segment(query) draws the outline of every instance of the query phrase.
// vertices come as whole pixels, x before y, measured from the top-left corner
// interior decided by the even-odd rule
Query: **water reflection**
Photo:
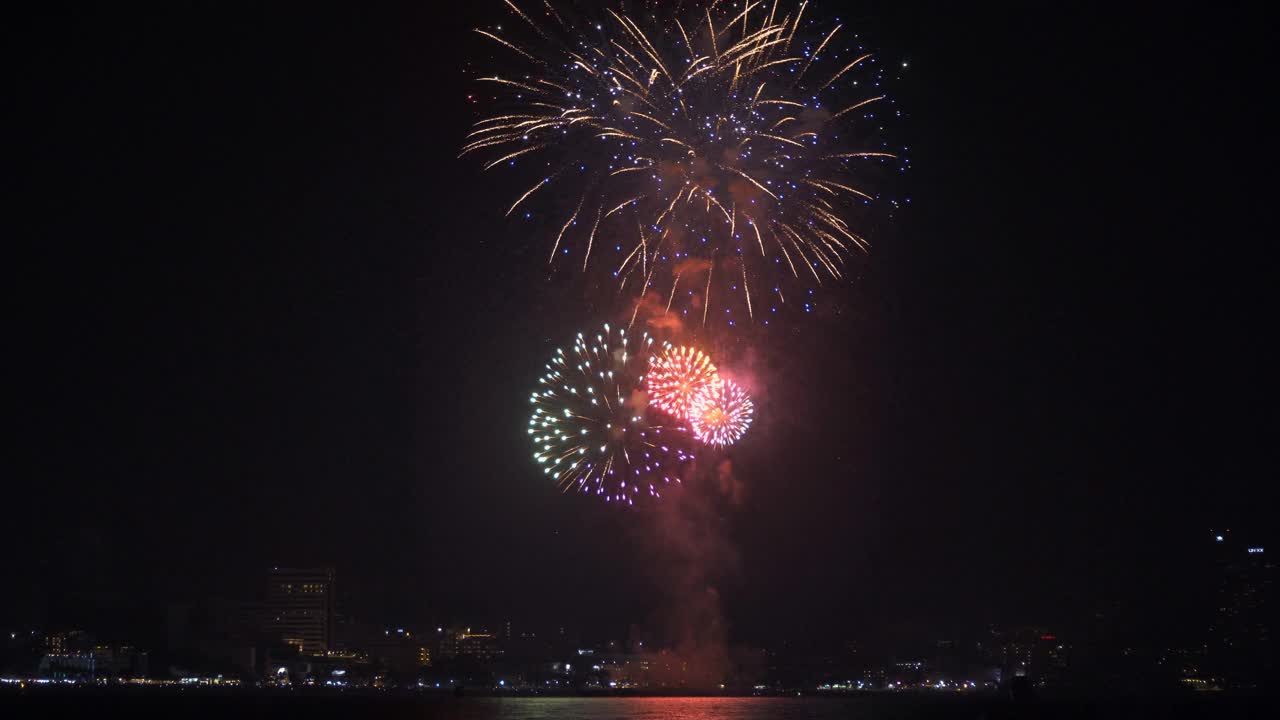
[[[771,720],[797,718],[841,718],[872,717],[875,713],[858,712],[857,703],[811,698],[736,698],[698,697],[686,698],[639,697],[635,698],[471,698],[443,703],[427,716],[463,720],[756,720]]]

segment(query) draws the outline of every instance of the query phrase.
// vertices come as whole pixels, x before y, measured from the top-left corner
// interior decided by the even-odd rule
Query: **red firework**
[[[690,407],[689,421],[695,437],[703,443],[717,447],[724,447],[737,441],[749,428],[753,414],[753,404],[745,390],[730,380],[719,377],[693,398]]]

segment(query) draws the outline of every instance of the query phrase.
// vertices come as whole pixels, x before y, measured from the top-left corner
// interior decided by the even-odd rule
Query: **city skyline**
[[[734,638],[718,656],[698,647],[673,648],[661,641],[663,628],[630,624],[623,633],[579,627],[561,620],[513,621],[511,614],[489,617],[439,614],[426,625],[351,615],[341,606],[336,568],[265,568],[257,590],[224,588],[227,595],[168,606],[165,639],[152,648],[76,628],[10,629],[0,675],[12,681],[28,672],[57,681],[148,678],[149,661],[161,663],[190,683],[257,683],[449,688],[458,683],[529,692],[562,692],[593,687],[642,691],[679,688],[761,693],[786,691],[849,692],[912,689],[982,691],[1005,687],[1019,677],[1039,689],[1053,692],[1148,687],[1150,691],[1257,690],[1274,672],[1273,623],[1275,567],[1264,547],[1237,530],[1221,528],[1198,533],[1204,553],[1187,560],[1189,577],[1198,572],[1200,605],[1182,619],[1186,632],[1177,637],[1151,638],[1129,626],[1137,617],[1107,610],[1066,625],[993,623],[921,642],[899,638],[891,647],[832,632],[777,638],[759,644]]]

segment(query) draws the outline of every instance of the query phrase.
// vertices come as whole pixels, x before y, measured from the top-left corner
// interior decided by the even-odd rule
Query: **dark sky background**
[[[489,49],[466,32],[504,12],[489,0],[439,14],[424,3],[368,9],[173,3],[165,11],[43,9],[5,22],[9,135],[7,228],[13,444],[1,507],[6,564],[0,626],[85,626],[103,635],[160,636],[166,602],[253,593],[268,565],[334,564],[351,612],[379,623],[510,617],[529,623],[570,623],[613,635],[656,612],[645,516],[554,493],[527,459],[524,397],[546,355],[573,333],[609,317],[577,288],[541,271],[544,238],[500,216],[519,188],[455,155],[472,116],[462,61]],[[763,385],[758,426],[731,455],[744,498],[715,506],[734,562],[714,574],[733,639],[760,643],[801,635],[856,638],[891,646],[976,634],[989,623],[1081,628],[1099,610],[1138,620],[1151,636],[1182,629],[1199,590],[1198,552],[1211,525],[1263,530],[1274,518],[1263,497],[1276,468],[1273,182],[1276,122],[1266,95],[1275,53],[1260,9],[1229,2],[1128,14],[1113,8],[869,2],[842,9],[885,60],[911,62],[894,92],[911,117],[893,135],[912,148],[911,207],[878,239],[859,279],[832,295],[845,312],[799,318],[739,351]]]

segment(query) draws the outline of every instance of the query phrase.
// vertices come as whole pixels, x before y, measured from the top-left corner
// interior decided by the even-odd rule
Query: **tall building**
[[[1027,682],[1036,687],[1057,686],[1065,682],[1068,669],[1071,647],[1047,629],[1036,627],[1020,627],[1007,630],[993,630],[989,653],[992,649],[999,669],[1000,683],[1005,684],[1013,683],[1013,678],[1024,677],[1028,678]]]
[[[311,655],[320,654],[330,649],[333,644],[334,619],[335,613],[334,572],[333,568],[315,568],[301,569],[275,567],[270,572],[264,610],[264,628],[274,639],[297,648],[300,653]]]
[[[1233,687],[1255,687],[1271,678],[1276,668],[1274,641],[1270,634],[1273,630],[1276,610],[1274,597],[1275,567],[1264,545],[1239,541],[1230,530],[1212,531],[1209,538],[1215,552],[1217,583],[1213,616],[1206,650],[1211,670]]]
[[[43,677],[94,679],[96,671],[96,659],[93,651],[93,639],[82,631],[71,631],[46,634],[44,641],[46,651],[41,659],[37,668],[37,674]]]
[[[503,652],[498,641],[498,635],[481,628],[468,627],[464,629],[449,628],[443,632],[440,639],[439,652],[441,659],[470,661],[483,663],[491,661],[502,656]]]

